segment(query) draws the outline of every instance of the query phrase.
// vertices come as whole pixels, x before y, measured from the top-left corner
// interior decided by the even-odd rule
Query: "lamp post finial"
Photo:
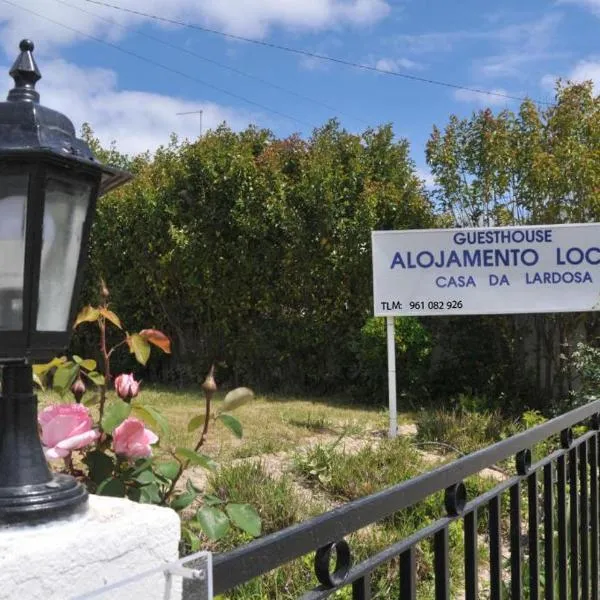
[[[31,40],[25,39],[20,42],[19,47],[21,52],[11,69],[9,73],[15,82],[15,87],[8,93],[7,101],[25,101],[38,103],[40,98],[39,94],[35,89],[36,82],[41,78],[41,74],[33,57],[34,44]]]

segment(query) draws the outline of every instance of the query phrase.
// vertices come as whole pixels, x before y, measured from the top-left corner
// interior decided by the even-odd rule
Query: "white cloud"
[[[343,25],[364,26],[372,24],[382,19],[390,13],[390,6],[383,0],[301,0],[233,0],[217,2],[213,0],[202,0],[198,2],[191,0],[177,0],[181,3],[185,2],[191,6],[196,6],[197,18],[207,21],[235,33],[265,36],[270,27],[277,26],[318,31]],[[135,0],[142,2],[146,0]]]
[[[264,37],[273,27],[279,27],[311,31],[322,31],[342,26],[365,27],[377,22],[389,15],[390,7],[385,0],[281,0],[170,0],[124,0],[118,4],[132,10],[136,10],[194,24],[211,26],[238,35]],[[124,26],[137,26],[147,20],[141,16],[74,0],[68,0],[68,4],[53,0],[14,0],[20,7],[3,4],[0,16],[0,40],[5,50],[13,52],[20,38],[27,36],[37,42],[42,52],[71,44],[81,39],[80,35],[58,24],[62,24],[81,31],[85,34],[114,39],[123,36],[123,30],[97,18],[94,14],[110,19]],[[27,10],[42,14],[46,19],[32,15]],[[76,9],[79,4],[86,12]]]
[[[499,45],[501,52],[473,61],[474,72],[476,76],[496,79],[501,78],[509,78],[528,79],[530,72],[530,66],[564,57],[564,54],[549,51],[562,16],[556,13],[552,13],[544,16],[539,19],[525,23],[506,26],[496,31],[495,38]]]
[[[406,58],[381,58],[376,61],[374,65],[377,69],[385,71],[396,71],[416,69],[422,68],[422,65],[416,62]]]
[[[593,81],[596,92],[600,91],[600,59],[588,59],[579,61],[569,76],[569,80],[580,83],[581,82],[589,80]]]
[[[306,56],[302,56],[299,61],[299,66],[303,69],[309,71],[320,71],[329,70],[330,64],[328,61],[314,57]]]
[[[600,0],[561,0],[560,3],[569,4],[577,4],[589,9],[596,14],[600,16]]]
[[[547,74],[542,77],[540,81],[540,85],[543,90],[547,92],[554,92],[555,90],[556,83],[558,76],[551,74]]]
[[[254,115],[209,102],[191,102],[175,97],[132,90],[119,90],[116,72],[105,69],[83,69],[58,58],[40,65],[43,77],[36,87],[40,93],[42,104],[65,114],[71,119],[78,131],[84,122],[89,122],[97,136],[105,146],[115,139],[119,151],[127,153],[139,153],[147,150],[154,151],[158,146],[168,144],[170,135],[174,132],[181,138],[195,139],[199,133],[199,115],[179,116],[175,113],[203,110],[203,130],[214,128],[225,120],[233,129],[242,129],[254,120]]]
[[[457,30],[442,32],[428,32],[421,34],[409,34],[397,36],[396,40],[405,51],[418,54],[448,52],[453,50],[457,45],[475,42],[483,42],[494,43],[505,49],[539,53],[550,45],[555,31],[562,19],[560,13],[549,13],[538,19],[516,23],[490,29]]]
[[[474,78],[528,78],[531,65],[537,64],[564,56],[550,50],[563,16],[559,13],[552,12],[535,19],[525,20],[521,19],[517,22],[491,28],[460,30],[441,32],[430,32],[418,35],[404,35],[399,37],[400,47],[413,55],[431,53],[443,54],[453,51],[459,46],[469,46],[473,56],[477,57],[471,63]],[[496,23],[507,18],[506,14],[496,15],[493,21]]]
[[[509,93],[503,89],[492,89],[488,91],[498,95],[480,93],[470,90],[459,89],[454,92],[454,98],[459,101],[476,104],[481,107],[486,107],[507,105],[510,100],[501,96]]]
[[[532,64],[559,58],[564,57],[564,54],[545,52],[535,52],[520,51],[516,52],[509,52],[499,55],[490,56],[474,62],[476,73],[488,78],[509,77],[526,78],[528,75],[527,67]]]
[[[590,80],[593,82],[596,93],[600,93],[600,58],[594,57],[581,60],[576,64],[568,75],[563,79],[576,83],[581,83]],[[553,74],[546,74],[541,79],[540,84],[543,89],[549,92],[554,92],[556,87],[556,83],[560,76]]]
[[[464,31],[460,30],[459,31],[439,32],[429,32],[421,34],[404,34],[397,36],[396,40],[401,48],[411,53],[418,54],[445,52],[452,50],[456,44],[470,39],[481,37],[483,34],[479,32]]]
[[[491,32],[491,38],[508,44],[512,44],[531,52],[539,52],[543,49],[549,47],[552,43],[554,34],[562,20],[562,15],[559,13],[549,13],[537,19],[516,24],[508,25]]]

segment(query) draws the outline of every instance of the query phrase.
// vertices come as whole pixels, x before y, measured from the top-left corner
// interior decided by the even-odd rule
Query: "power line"
[[[19,9],[25,11],[38,17],[96,42],[112,48],[169,72],[183,77],[237,99],[266,111],[284,118],[309,127],[313,125],[302,120],[259,103],[193,76],[158,62],[137,53],[124,48],[118,45],[101,39],[86,33],[27,8],[9,0],[0,0],[0,1]]]
[[[503,98],[523,102],[529,98],[519,96],[515,96],[503,93],[475,88],[434,79],[421,77],[397,71],[382,69],[378,67],[320,54],[300,49],[228,33],[223,31],[213,29],[128,8],[123,7],[100,0],[83,0],[86,2],[132,14],[153,20],[213,34],[232,39],[283,51],[311,58],[335,63],[354,68],[402,78],[414,81],[490,96]],[[549,102],[535,101],[539,104],[549,105]]]
[[[307,96],[255,75],[199,54],[194,51],[188,49],[147,33],[135,30],[136,34],[199,59],[248,78],[253,79],[263,84],[292,95],[304,100],[321,106],[336,113],[346,114],[334,107],[324,102]],[[117,22],[113,19],[106,18],[93,12],[84,9],[64,0],[53,0],[75,9],[127,31],[127,27]],[[368,124],[366,120],[350,115],[346,115],[353,119]]]

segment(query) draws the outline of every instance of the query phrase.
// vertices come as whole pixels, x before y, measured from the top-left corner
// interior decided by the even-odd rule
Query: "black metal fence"
[[[450,553],[449,526],[461,519],[464,531],[462,582],[452,582],[466,600],[482,598],[481,588],[486,587],[485,597],[495,600],[502,598],[538,600],[599,599],[599,531],[598,474],[600,443],[600,401],[595,401],[559,417],[446,465],[368,497],[351,502],[320,516],[267,536],[245,546],[214,557],[214,593],[221,594],[293,560],[315,551],[314,566],[317,586],[302,595],[303,600],[326,598],[338,589],[351,586],[353,600],[366,600],[372,597],[371,574],[380,566],[397,560],[400,599],[417,598],[417,545],[426,540],[433,540],[434,598],[444,600],[451,598],[449,557]],[[440,491],[445,491],[445,516],[361,562],[352,566],[352,549],[343,538],[362,528],[414,505]],[[515,456],[515,474],[498,483],[494,488],[474,498],[466,498],[465,479]],[[556,439],[555,448],[532,463],[532,449]],[[488,546],[485,559],[485,586],[482,580],[480,550],[482,539]],[[487,517],[484,535],[478,532],[478,518],[484,512]],[[501,500],[508,497],[508,505],[504,519]],[[574,438],[574,427],[580,435]]]

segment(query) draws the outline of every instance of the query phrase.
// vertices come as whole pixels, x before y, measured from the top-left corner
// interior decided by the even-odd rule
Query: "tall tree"
[[[436,182],[435,195],[441,208],[456,226],[478,226],[593,222],[600,221],[600,97],[595,95],[592,83],[572,84],[558,81],[554,103],[542,109],[530,100],[523,101],[517,113],[506,110],[495,114],[489,109],[479,111],[464,120],[452,115],[444,129],[434,128],[427,145],[426,156]],[[598,322],[594,314],[492,318],[494,337],[487,346],[497,349],[484,365],[479,364],[470,374],[482,389],[498,394],[508,390],[508,381],[512,379],[511,394],[534,394],[540,399],[566,396],[575,383],[567,367],[569,353],[583,330],[589,335],[598,335]],[[453,337],[444,332],[442,340],[463,339],[458,330],[465,327],[471,334],[477,326],[489,336],[490,318],[471,319],[469,323],[454,321]],[[454,360],[460,361],[471,348],[462,342],[448,348]]]
[[[566,84],[558,81],[555,102],[542,109],[529,100],[523,101],[517,114],[506,110],[494,115],[490,109],[478,111],[469,118],[461,119],[453,115],[444,130],[434,127],[426,148],[426,157],[437,184],[436,193],[442,209],[450,212],[457,225],[486,225],[585,222],[598,220],[600,211],[600,96],[595,96],[592,83]]]

